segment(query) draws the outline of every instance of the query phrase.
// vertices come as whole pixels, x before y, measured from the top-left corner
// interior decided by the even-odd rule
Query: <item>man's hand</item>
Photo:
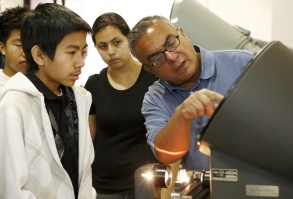
[[[203,89],[201,90],[193,93],[178,107],[181,112],[183,118],[187,120],[192,120],[194,117],[207,115],[209,119],[215,111],[219,102],[224,98],[224,96],[216,92],[207,89]]]

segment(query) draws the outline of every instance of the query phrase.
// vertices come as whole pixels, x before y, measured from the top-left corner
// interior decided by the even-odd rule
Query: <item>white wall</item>
[[[292,12],[293,6],[293,1],[291,0],[273,0],[272,19],[271,17],[272,23],[272,27],[271,31],[272,35],[272,40],[279,40],[290,47],[293,48],[293,26],[292,22],[293,16],[293,10]]]
[[[255,38],[268,41],[277,40],[282,42],[289,47],[293,49],[293,26],[291,21],[293,18],[293,14],[292,10],[293,6],[293,0],[201,0],[201,3],[223,19],[230,23],[232,25],[238,25],[251,31],[251,36]]]
[[[266,40],[272,40],[272,20],[273,16],[272,9],[274,0],[209,0],[208,8],[219,16],[223,19],[228,22],[232,25],[238,25],[242,27],[251,31],[251,36],[259,39]],[[279,0],[277,1],[283,1]]]
[[[5,8],[9,7],[13,7],[18,5],[23,6],[23,2],[25,1],[22,0],[0,0],[0,11],[2,12]]]
[[[251,31],[251,36],[257,39],[266,41],[279,40],[289,47],[293,49],[293,28],[291,20],[293,17],[292,7],[293,9],[293,0],[196,0],[200,3],[205,6],[217,15],[232,25],[238,25]],[[169,18],[170,16],[173,0],[93,0],[66,0],[66,6],[78,13],[81,16],[91,25],[93,24],[96,17],[105,12],[112,11],[116,12],[123,16],[132,28],[138,20],[146,15],[159,14]],[[89,75],[97,73],[106,66],[100,57],[93,45],[91,37],[88,37],[88,55],[86,59],[86,64],[83,69],[83,73],[80,79],[77,83],[79,85],[84,85]],[[1,11],[7,7],[11,7],[15,5],[22,5],[23,0],[0,0]],[[33,6],[40,2],[53,2],[53,0],[31,0]],[[60,0],[56,2],[62,2]]]

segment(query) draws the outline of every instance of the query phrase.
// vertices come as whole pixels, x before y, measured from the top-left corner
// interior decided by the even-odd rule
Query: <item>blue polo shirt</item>
[[[201,64],[202,68],[199,80],[193,85],[192,90],[179,87],[170,84],[162,80],[158,80],[150,87],[143,100],[142,113],[146,120],[145,124],[147,129],[147,140],[154,154],[155,154],[153,143],[156,135],[168,122],[175,111],[176,107],[182,103],[190,94],[191,91],[195,92],[205,88],[219,93],[225,95],[243,71],[245,67],[253,57],[253,53],[245,50],[232,50],[210,51],[200,47],[194,46],[196,51],[200,51],[201,57]],[[184,156],[181,161],[182,167],[189,170],[209,170],[210,158],[198,150],[197,144],[197,136],[201,131],[203,127],[207,124],[208,120],[207,116],[194,118],[191,125],[190,146],[189,151]]]

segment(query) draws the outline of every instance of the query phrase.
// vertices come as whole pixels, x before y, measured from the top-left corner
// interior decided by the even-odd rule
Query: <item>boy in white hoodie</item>
[[[8,80],[0,93],[0,198],[16,198],[69,199],[86,199],[95,198],[95,191],[92,187],[91,165],[94,158],[94,153],[88,125],[88,115],[91,102],[91,94],[81,87],[73,86],[81,73],[87,49],[86,37],[91,31],[90,26],[78,15],[66,7],[57,4],[47,3],[38,5],[24,20],[21,32],[21,40],[27,63],[27,74],[18,73]]]

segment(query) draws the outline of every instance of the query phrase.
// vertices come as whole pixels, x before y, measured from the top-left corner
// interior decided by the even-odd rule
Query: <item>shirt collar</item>
[[[26,76],[35,86],[45,97],[46,98],[50,100],[53,100],[58,98],[58,96],[53,93],[41,80],[37,77],[33,71],[27,70],[26,75]]]
[[[199,47],[200,48],[201,56],[201,72],[200,79],[208,79],[215,75],[215,62],[213,52],[207,50],[203,48]]]

